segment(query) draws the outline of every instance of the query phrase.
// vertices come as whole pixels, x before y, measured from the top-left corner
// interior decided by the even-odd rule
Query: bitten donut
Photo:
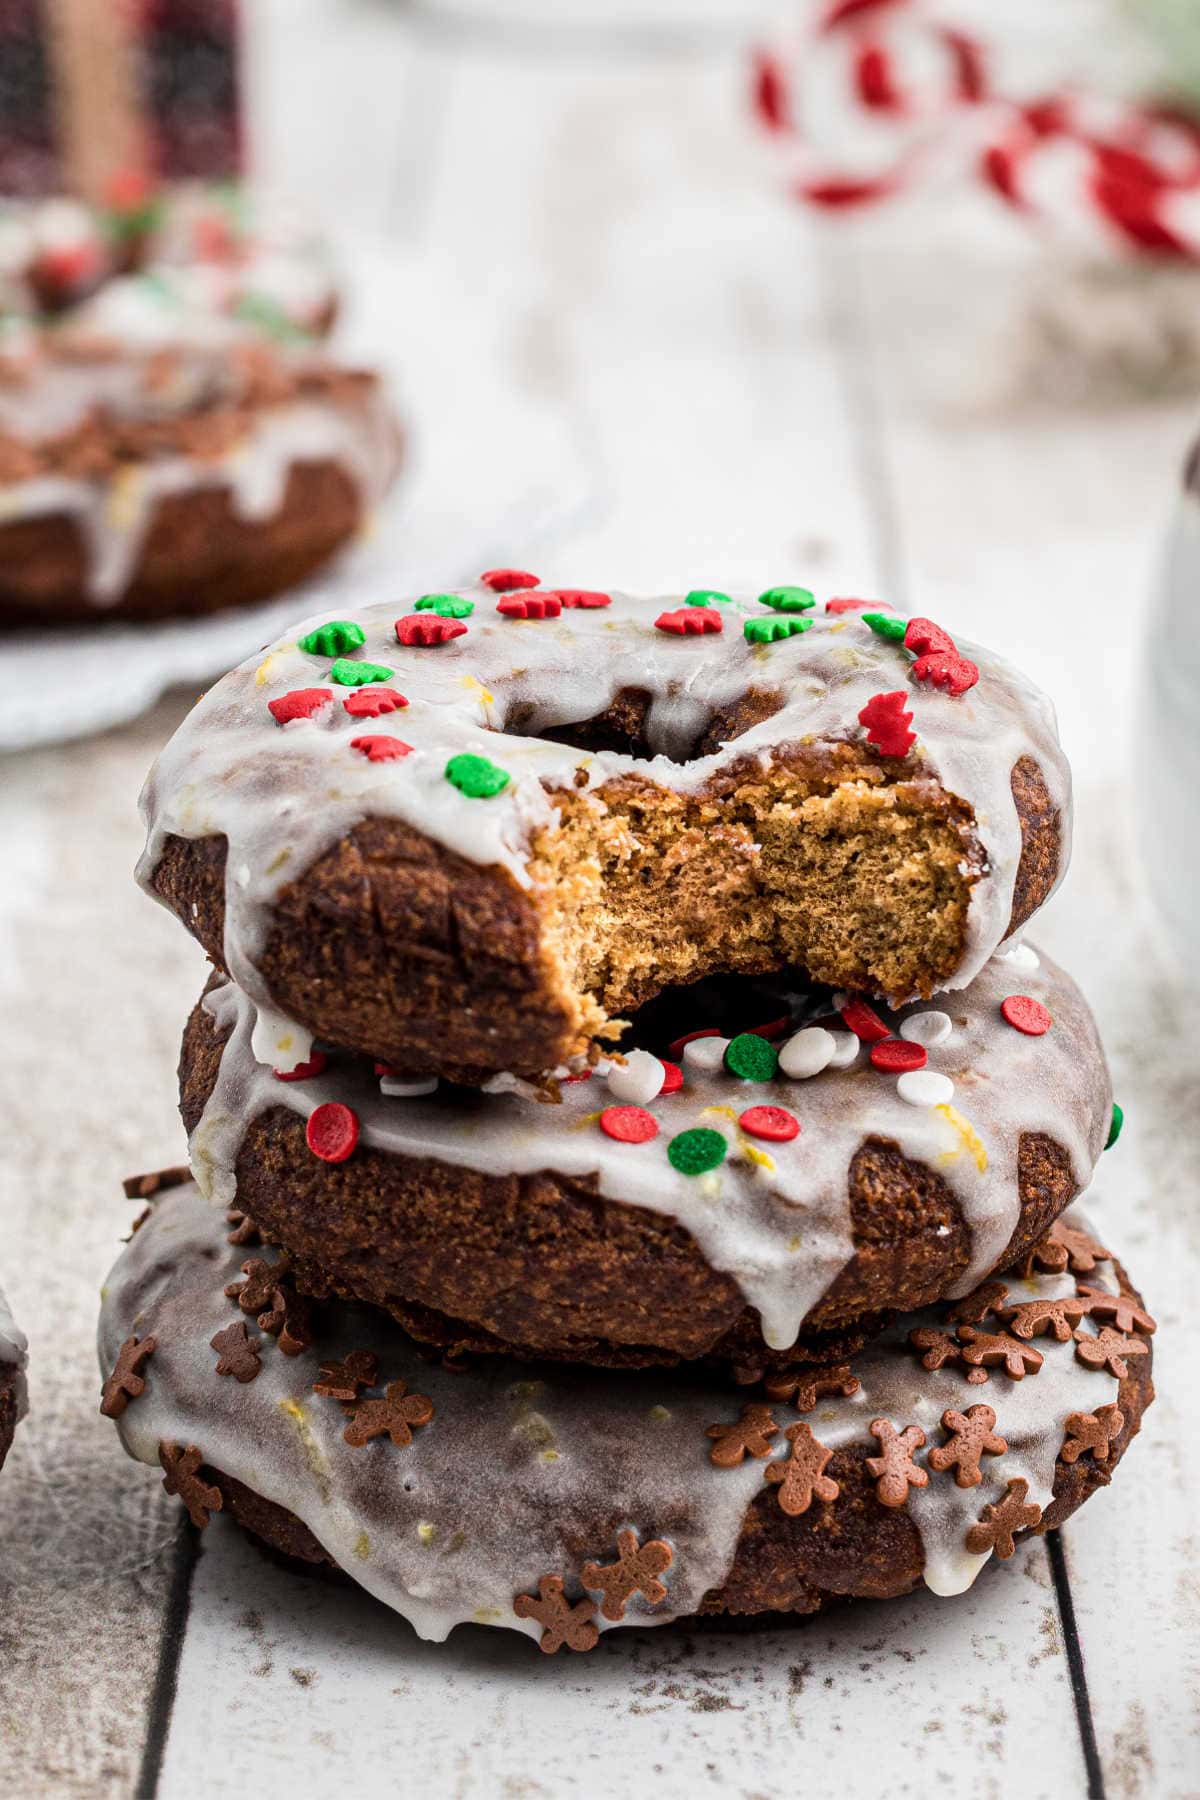
[[[15,1428],[27,1409],[26,1365],[28,1344],[25,1335],[17,1326],[2,1290],[0,1290],[0,1468],[2,1468],[13,1439]]]
[[[502,569],[468,591],[375,605],[346,620],[313,619],[223,679],[195,708],[162,753],[142,795],[149,836],[138,874],[260,1006],[260,1059],[303,1063],[314,1035],[403,1069],[477,1084],[502,1071],[526,1076],[574,1065],[618,1033],[617,1019],[667,987],[722,972],[755,973],[791,965],[835,986],[881,992],[896,1001],[967,983],[1050,893],[1066,865],[1070,783],[1048,701],[1013,669],[929,623],[787,587],[742,604],[708,590],[670,599],[533,587],[533,575]]]
[[[619,1365],[716,1356],[750,1368],[844,1355],[847,1333],[868,1334],[882,1312],[964,1293],[1037,1240],[1090,1179],[1114,1118],[1108,1070],[1088,1005],[1063,971],[1027,948],[994,959],[968,988],[936,1005],[891,1010],[852,999],[824,1025],[804,1022],[829,1011],[830,997],[801,997],[765,1016],[752,984],[737,978],[648,1008],[626,1061],[563,1085],[557,1106],[515,1091],[485,1094],[399,1078],[360,1059],[317,1051],[307,1071],[281,1078],[253,1057],[254,1005],[231,982],[216,986],[195,1010],[185,1035],[181,1066],[182,1106],[194,1172],[214,1201],[240,1209],[290,1255],[299,1288],[385,1305],[415,1335],[448,1347]]]
[[[609,1627],[657,1625],[698,1613],[813,1613],[839,1597],[893,1598],[924,1584],[943,1596],[966,1590],[992,1556],[1006,1560],[1021,1537],[1056,1526],[1112,1474],[1151,1398],[1151,1319],[1110,1254],[1076,1220],[1034,1254],[1032,1276],[998,1280],[951,1312],[909,1315],[847,1367],[749,1395],[673,1374],[615,1375],[496,1362],[461,1374],[421,1362],[401,1330],[376,1310],[328,1305],[309,1318],[267,1262],[226,1241],[221,1216],[188,1186],[163,1197],[124,1251],[106,1286],[98,1340],[105,1399],[129,1455],[157,1468],[201,1528],[222,1510],[292,1557],[334,1564],[432,1640],[467,1620],[523,1631],[545,1650],[587,1651]]]
[[[199,613],[263,598],[308,576],[358,531],[396,473],[400,441],[390,406],[375,373],[341,367],[319,343],[337,305],[328,271],[305,245],[260,241],[234,221],[232,206],[191,194],[160,209],[148,198],[126,237],[113,237],[109,222],[68,201],[12,210],[0,222],[0,624],[35,624]]]

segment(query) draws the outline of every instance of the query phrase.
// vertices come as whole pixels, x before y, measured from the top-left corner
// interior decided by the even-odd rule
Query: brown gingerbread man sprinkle
[[[230,1229],[227,1235],[227,1242],[231,1245],[239,1247],[257,1245],[262,1241],[257,1227],[250,1215],[235,1209],[229,1209],[226,1216]]]
[[[627,1528],[617,1533],[618,1559],[616,1563],[602,1566],[591,1560],[583,1565],[580,1578],[585,1588],[602,1590],[604,1597],[599,1608],[606,1619],[618,1621],[624,1618],[627,1602],[639,1592],[651,1606],[666,1598],[667,1588],[658,1578],[674,1561],[674,1552],[662,1539],[640,1544],[635,1530]]]
[[[280,1289],[282,1304],[282,1317],[275,1335],[280,1349],[285,1356],[294,1357],[312,1345],[311,1309],[308,1300],[294,1292],[289,1285]]]
[[[571,1604],[565,1599],[563,1578],[555,1575],[543,1575],[538,1582],[538,1597],[519,1593],[513,1601],[513,1610],[518,1618],[533,1618],[544,1627],[539,1643],[540,1651],[552,1655],[564,1645],[575,1652],[585,1652],[594,1648],[599,1636],[598,1628],[592,1622],[596,1609],[595,1601],[586,1597]]]
[[[978,1522],[970,1527],[966,1535],[966,1548],[975,1555],[992,1551],[1000,1560],[1008,1560],[1015,1552],[1014,1533],[1035,1526],[1040,1522],[1042,1514],[1039,1506],[1027,1502],[1028,1483],[1025,1478],[1015,1478],[1008,1482],[1005,1495],[1000,1502],[986,1504]]]
[[[872,1421],[868,1429],[880,1444],[881,1455],[867,1458],[865,1465],[869,1474],[876,1479],[876,1496],[883,1505],[894,1509],[906,1505],[909,1487],[924,1488],[928,1483],[928,1474],[913,1461],[913,1451],[922,1447],[926,1441],[925,1433],[914,1423],[899,1433],[888,1419],[881,1417]]]
[[[1080,1362],[1093,1369],[1107,1368],[1108,1372],[1119,1380],[1125,1380],[1129,1374],[1128,1359],[1149,1355],[1149,1346],[1139,1338],[1125,1335],[1106,1325],[1095,1335],[1080,1330],[1076,1332],[1076,1356]]]
[[[993,1280],[980,1285],[971,1293],[949,1306],[944,1315],[947,1322],[977,1325],[991,1312],[999,1313],[1007,1298],[1007,1289],[1002,1281]]]
[[[1087,1284],[1079,1284],[1078,1291],[1081,1301],[1086,1301],[1086,1311],[1094,1319],[1110,1319],[1116,1330],[1125,1333],[1139,1331],[1152,1336],[1157,1329],[1156,1322],[1133,1298],[1125,1295],[1113,1295]]]
[[[203,1462],[202,1452],[194,1445],[184,1447],[172,1442],[160,1442],[158,1449],[159,1461],[164,1470],[163,1486],[167,1493],[182,1498],[194,1527],[203,1531],[212,1513],[222,1510],[223,1500],[219,1489],[203,1481],[197,1473]]]
[[[1114,1403],[1098,1408],[1095,1414],[1075,1413],[1068,1415],[1066,1422],[1066,1435],[1059,1454],[1066,1463],[1073,1463],[1090,1451],[1097,1464],[1109,1461],[1114,1440],[1118,1437],[1124,1425],[1124,1417],[1118,1406]]]
[[[1000,1366],[1013,1381],[1022,1380],[1027,1372],[1036,1373],[1041,1369],[1044,1359],[1041,1353],[1028,1344],[1004,1332],[985,1333],[964,1325],[957,1330],[963,1361],[971,1367],[967,1380],[973,1383],[986,1381],[988,1366]]]
[[[285,1257],[272,1266],[259,1258],[252,1258],[241,1264],[242,1282],[230,1282],[224,1290],[226,1296],[236,1301],[245,1313],[255,1315],[261,1328],[273,1335],[285,1321],[285,1301],[279,1285],[289,1266]]]
[[[1046,1235],[1033,1246],[1019,1264],[1017,1272],[1024,1278],[1030,1277],[1036,1267],[1048,1272],[1060,1273],[1068,1269],[1077,1273],[1090,1273],[1099,1261],[1111,1261],[1111,1254],[1085,1232],[1072,1227],[1057,1219]]]
[[[112,1420],[122,1416],[129,1402],[140,1397],[145,1390],[146,1382],[140,1371],[158,1345],[153,1335],[141,1340],[132,1336],[124,1342],[119,1351],[115,1367],[103,1385],[99,1412]]]
[[[128,1177],[123,1182],[123,1192],[128,1199],[146,1199],[192,1180],[191,1169],[185,1165],[177,1165],[160,1170]]]
[[[1007,1452],[1007,1441],[995,1433],[996,1415],[990,1406],[978,1404],[968,1409],[965,1414],[953,1409],[944,1410],[941,1421],[942,1427],[950,1435],[948,1443],[931,1449],[928,1459],[930,1467],[939,1473],[955,1467],[955,1482],[961,1489],[976,1486],[982,1482],[981,1458],[984,1454],[999,1455]]]
[[[841,1364],[815,1374],[774,1376],[766,1378],[765,1387],[769,1398],[776,1401],[790,1401],[797,1412],[810,1412],[816,1407],[820,1398],[827,1395],[852,1396],[859,1391],[860,1381],[852,1375],[849,1364]]]
[[[787,1428],[784,1434],[791,1446],[789,1457],[770,1463],[764,1472],[764,1480],[778,1487],[778,1499],[782,1510],[790,1516],[800,1516],[807,1510],[814,1497],[823,1502],[832,1502],[840,1492],[839,1484],[822,1473],[833,1453],[818,1441],[806,1423],[799,1422]]]
[[[710,1451],[710,1462],[721,1467],[733,1467],[742,1463],[746,1454],[765,1459],[771,1454],[771,1440],[777,1433],[779,1428],[769,1408],[761,1403],[744,1406],[737,1422],[712,1424],[706,1428],[706,1437],[715,1440]]]
[[[215,1371],[219,1376],[235,1378],[242,1385],[253,1381],[261,1371],[260,1339],[250,1337],[244,1320],[236,1320],[210,1338],[210,1347],[219,1353]]]
[[[916,1328],[908,1333],[908,1344],[921,1353],[920,1360],[923,1368],[932,1371],[940,1370],[943,1366],[962,1360],[961,1348],[957,1341],[947,1333],[931,1328]]]
[[[342,1362],[327,1360],[321,1362],[319,1378],[313,1384],[312,1392],[325,1397],[344,1402],[356,1401],[361,1390],[374,1386],[378,1378],[378,1358],[370,1351],[354,1350]]]
[[[413,1442],[412,1428],[428,1424],[434,1415],[434,1404],[427,1396],[408,1393],[403,1379],[389,1383],[382,1398],[369,1398],[349,1406],[350,1421],[343,1434],[345,1441],[354,1447],[363,1447],[373,1438],[386,1435],[396,1447],[407,1447]]]
[[[1036,1300],[1006,1307],[999,1314],[1014,1335],[1025,1341],[1050,1332],[1057,1342],[1069,1343],[1075,1329],[1089,1310],[1087,1301],[1078,1298],[1066,1297],[1053,1300]]]

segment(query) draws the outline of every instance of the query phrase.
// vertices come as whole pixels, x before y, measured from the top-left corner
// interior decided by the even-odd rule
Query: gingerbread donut
[[[745,604],[705,591],[679,600],[536,588],[521,571],[494,571],[471,591],[370,606],[349,620],[312,619],[215,685],[165,747],[142,795],[149,836],[138,874],[260,1006],[260,1059],[303,1063],[314,1035],[403,1069],[477,1084],[501,1072],[530,1076],[595,1055],[625,1013],[671,985],[792,966],[834,986],[880,992],[897,1001],[967,984],[1052,891],[1067,862],[1070,782],[1047,700],[1009,666],[924,622],[784,587]]]
[[[183,1041],[180,1090],[194,1173],[215,1202],[240,1209],[289,1254],[298,1287],[384,1305],[415,1335],[448,1347],[616,1365],[718,1356],[748,1367],[839,1357],[878,1325],[880,1313],[965,1293],[1034,1243],[1089,1181],[1114,1119],[1108,1071],[1090,1011],[1073,981],[1025,946],[993,959],[970,986],[937,1005],[890,1010],[853,1000],[828,1022],[829,993],[767,998],[742,979],[682,991],[638,1017],[628,1059],[563,1084],[557,1106],[516,1090],[482,1093],[398,1077],[359,1058],[317,1052],[308,1071],[281,1078],[254,1058],[255,1007],[232,982],[215,986],[194,1011]]]
[[[227,1241],[220,1215],[187,1186],[163,1197],[124,1251],[106,1286],[98,1346],[107,1394],[136,1379],[116,1422],[128,1454],[162,1471],[201,1528],[220,1510],[293,1557],[334,1564],[432,1640],[467,1620],[523,1631],[546,1651],[590,1649],[609,1627],[657,1625],[699,1613],[815,1612],[839,1597],[894,1598],[924,1583],[938,1595],[963,1592],[992,1557],[1008,1558],[1021,1537],[1058,1525],[1113,1472],[1152,1397],[1150,1320],[1120,1268],[1077,1220],[1037,1248],[1030,1277],[1005,1277],[952,1313],[910,1315],[852,1363],[820,1379],[741,1396],[683,1374],[619,1375],[494,1362],[462,1374],[421,1362],[406,1336],[379,1311],[332,1304],[308,1316],[265,1259]]]
[[[16,1426],[27,1409],[26,1367],[28,1343],[25,1335],[17,1326],[2,1290],[0,1290],[0,1468],[2,1468],[13,1439]]]
[[[0,226],[0,623],[23,624],[200,613],[264,598],[311,574],[357,531],[392,481],[398,458],[398,430],[376,374],[339,366],[319,344],[337,306],[328,270],[308,245],[257,240],[245,226],[218,235],[229,209],[191,193],[156,213],[148,199],[141,233],[118,238],[76,203],[56,202],[9,212]]]

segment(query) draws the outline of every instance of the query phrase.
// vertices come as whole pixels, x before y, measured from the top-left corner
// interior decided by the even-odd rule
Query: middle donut
[[[347,1052],[317,1052],[304,1068],[279,1075],[254,1059],[255,1006],[236,985],[216,977],[187,1023],[180,1062],[181,1102],[196,1178],[210,1199],[246,1213],[266,1239],[284,1248],[300,1291],[365,1300],[388,1309],[415,1337],[455,1352],[488,1351],[625,1366],[717,1356],[748,1370],[842,1357],[878,1327],[886,1313],[960,1296],[1031,1248],[1088,1182],[1114,1121],[1109,1075],[1088,1005],[1066,973],[1025,947],[992,959],[968,987],[933,1004],[890,1009],[818,990],[781,999],[740,978],[684,990],[641,1011],[622,1045],[626,1059],[562,1084],[556,1105],[509,1079],[484,1092],[402,1076]]]

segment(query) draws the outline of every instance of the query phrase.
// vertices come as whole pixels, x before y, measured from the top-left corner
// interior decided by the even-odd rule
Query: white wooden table
[[[1011,228],[976,209],[929,205],[849,237],[827,235],[777,203],[742,125],[738,54],[720,34],[628,44],[597,34],[485,31],[333,0],[262,0],[255,85],[264,157],[341,226],[386,240],[444,284],[455,318],[477,317],[531,408],[554,410],[588,479],[555,537],[505,547],[554,582],[659,587],[805,580],[826,591],[879,591],[1012,653],[1055,694],[1078,779],[1079,840],[1072,875],[1036,935],[1083,978],[1105,1031],[1129,1128],[1104,1167],[1096,1208],[1157,1312],[1157,1404],[1111,1491],[953,1604],[925,1596],[762,1632],[615,1633],[587,1660],[541,1660],[525,1641],[472,1628],[430,1647],[361,1593],[275,1567],[218,1517],[199,1546],[150,1471],[126,1463],[97,1410],[93,1334],[97,1290],[130,1218],[119,1178],[181,1158],[173,1074],[182,1022],[202,979],[195,946],[132,888],[138,782],[189,696],[102,740],[12,759],[0,768],[0,999],[5,1027],[0,1099],[0,1272],[31,1335],[33,1407],[0,1482],[0,1793],[7,1795],[455,1795],[923,1794],[1176,1799],[1200,1793],[1200,1577],[1195,1313],[1200,1290],[1200,1095],[1193,1014],[1157,962],[1129,832],[1132,692],[1154,551],[1193,418],[1190,406],[1067,416],[1042,409],[989,417],[954,403],[944,370],[982,341],[984,315],[1021,281]],[[470,520],[473,494],[449,486],[440,504]],[[470,438],[472,392],[443,396]],[[69,644],[51,674],[69,683]]]

